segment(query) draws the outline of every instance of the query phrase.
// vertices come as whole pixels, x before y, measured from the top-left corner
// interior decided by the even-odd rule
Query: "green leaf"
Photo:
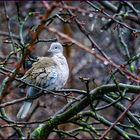
[[[33,14],[33,12],[29,12],[29,14],[27,15],[32,16]]]
[[[134,65],[131,64],[130,67],[131,72],[133,72],[135,68]]]
[[[128,13],[126,13],[122,16],[127,17],[128,15]]]
[[[124,137],[128,139],[129,139],[129,137],[127,133],[123,133]]]

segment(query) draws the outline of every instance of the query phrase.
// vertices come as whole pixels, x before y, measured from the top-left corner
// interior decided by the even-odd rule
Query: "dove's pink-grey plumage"
[[[33,64],[32,66],[25,74],[22,78],[26,83],[32,84],[38,86],[39,86],[48,90],[56,90],[61,88],[66,84],[69,74],[69,70],[68,65],[66,59],[63,54],[63,48],[61,44],[57,42],[56,43],[52,43],[48,51],[49,53],[50,51],[51,55],[50,57],[40,57],[38,61]],[[25,118],[32,104],[32,100],[28,100],[30,101],[25,101],[21,108],[20,109],[17,115],[18,118]],[[27,96],[29,96],[30,97],[35,95],[38,94],[39,90],[34,88],[35,87],[29,87],[27,91]]]

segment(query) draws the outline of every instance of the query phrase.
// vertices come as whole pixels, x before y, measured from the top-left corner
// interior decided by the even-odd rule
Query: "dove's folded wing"
[[[40,58],[37,62],[33,63],[33,64],[32,68],[27,71],[22,79],[27,83],[32,84],[38,86],[42,86],[40,87],[46,88],[52,84],[54,84],[55,80],[57,80],[58,74],[56,68],[56,64],[51,58],[43,57],[44,58]]]

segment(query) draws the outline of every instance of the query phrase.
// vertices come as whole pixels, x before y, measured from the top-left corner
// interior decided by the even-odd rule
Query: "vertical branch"
[[[13,37],[11,31],[10,19],[7,12],[6,5],[6,1],[4,1],[4,7],[5,15],[7,22],[8,30],[10,38],[12,42],[12,49],[15,54],[16,54],[16,51]]]

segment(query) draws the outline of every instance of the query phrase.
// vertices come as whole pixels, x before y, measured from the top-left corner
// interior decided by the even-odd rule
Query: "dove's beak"
[[[52,52],[49,50],[48,50],[46,55],[48,56],[52,56]]]
[[[50,49],[46,52],[51,53],[51,50]]]

